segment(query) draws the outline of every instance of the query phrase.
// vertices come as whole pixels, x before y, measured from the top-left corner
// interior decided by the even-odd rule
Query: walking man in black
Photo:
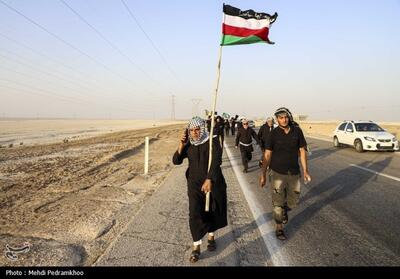
[[[227,226],[227,204],[226,183],[220,167],[222,160],[222,150],[218,138],[210,139],[208,131],[206,129],[206,122],[199,117],[195,117],[190,121],[187,129],[181,138],[178,149],[173,156],[173,163],[180,166],[185,158],[188,158],[188,168],[186,172],[187,186],[187,190],[189,201],[189,222],[190,230],[193,240],[193,246],[190,261],[193,263],[199,260],[200,254],[200,246],[203,238],[208,232],[208,242],[207,249],[213,252],[216,248],[216,242],[214,238],[214,232],[219,229]],[[213,140],[212,153],[212,160],[210,170],[208,170],[209,152],[209,141]],[[210,208],[209,212],[205,212],[206,192],[210,192]]]
[[[236,123],[234,118],[232,117],[230,121],[231,122],[230,125],[232,136],[233,136],[235,135]]]
[[[301,129],[293,124],[293,119],[290,111],[286,108],[279,108],[275,113],[276,118],[279,126],[272,131],[265,144],[265,151],[262,172],[260,178],[260,186],[264,188],[266,181],[267,168],[270,168],[272,197],[273,217],[276,223],[276,237],[281,240],[285,240],[286,238],[282,225],[288,223],[288,211],[296,207],[298,203],[300,195],[300,179],[301,177],[299,163],[299,154],[303,173],[304,182],[307,183],[311,181],[311,177],[308,171],[306,149],[307,144]]]
[[[226,117],[224,125],[225,129],[226,136],[229,136],[230,126],[229,119],[227,118]]]
[[[260,128],[258,133],[258,137],[260,142],[260,146],[262,153],[261,158],[259,164],[260,168],[262,167],[262,163],[264,156],[265,148],[265,144],[271,132],[274,128],[274,122],[272,117],[268,117],[266,120],[266,124],[265,122]]]
[[[301,129],[293,124],[293,119],[290,111],[286,108],[280,108],[276,110],[275,115],[279,126],[272,131],[266,142],[262,172],[260,178],[260,186],[264,188],[266,181],[267,168],[270,168],[272,197],[272,214],[276,224],[276,229],[275,233],[277,238],[281,240],[285,240],[286,236],[283,230],[283,224],[287,223],[289,218],[287,212],[296,207],[300,196],[300,180],[299,153],[300,155],[300,160],[303,171],[304,182],[307,183],[311,181],[311,177],[308,171],[306,149],[307,144]]]
[[[216,118],[216,120],[214,130],[214,135],[218,135],[219,140],[222,148],[223,148],[224,138],[224,125],[225,125],[224,121],[222,117],[218,115]]]
[[[243,166],[244,167],[243,172],[246,173],[248,172],[248,162],[251,161],[252,157],[253,148],[252,143],[252,138],[256,139],[257,144],[260,144],[257,135],[253,129],[249,127],[247,119],[243,119],[242,122],[242,127],[238,128],[238,132],[236,138],[235,145],[235,149],[236,147],[237,149],[240,144],[240,149]]]

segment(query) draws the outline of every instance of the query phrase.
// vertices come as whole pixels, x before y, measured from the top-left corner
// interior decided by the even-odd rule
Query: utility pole
[[[172,104],[171,115],[171,120],[175,120],[175,95],[172,95],[172,99],[171,106]]]
[[[199,105],[202,100],[203,99],[196,98],[195,98],[191,99],[191,100],[193,104],[192,109],[192,117],[197,116],[199,116]]]

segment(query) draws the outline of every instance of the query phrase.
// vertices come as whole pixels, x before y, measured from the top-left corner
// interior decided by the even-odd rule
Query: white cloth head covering
[[[209,134],[206,128],[206,122],[201,118],[196,116],[191,119],[188,124],[188,129],[193,129],[199,127],[200,129],[200,135],[198,139],[196,140],[194,140],[190,135],[190,131],[189,134],[189,139],[191,144],[196,146],[205,143],[209,138]]]

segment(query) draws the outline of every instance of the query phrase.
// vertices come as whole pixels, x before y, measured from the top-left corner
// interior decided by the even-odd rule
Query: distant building
[[[293,119],[296,121],[306,121],[308,117],[308,115],[293,115]]]

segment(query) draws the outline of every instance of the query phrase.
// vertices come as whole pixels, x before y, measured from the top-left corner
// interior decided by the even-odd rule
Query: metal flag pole
[[[218,91],[219,87],[220,75],[221,62],[222,54],[222,46],[221,44],[219,51],[219,55],[217,67],[217,74],[215,87],[215,91],[213,95],[213,102],[211,114],[211,125],[210,129],[209,150],[208,173],[210,169],[212,161],[212,151],[213,137],[213,133],[215,121],[215,116],[214,118],[215,113],[217,98]],[[206,200],[205,211],[207,212],[209,211],[210,197],[210,192],[206,192]]]

